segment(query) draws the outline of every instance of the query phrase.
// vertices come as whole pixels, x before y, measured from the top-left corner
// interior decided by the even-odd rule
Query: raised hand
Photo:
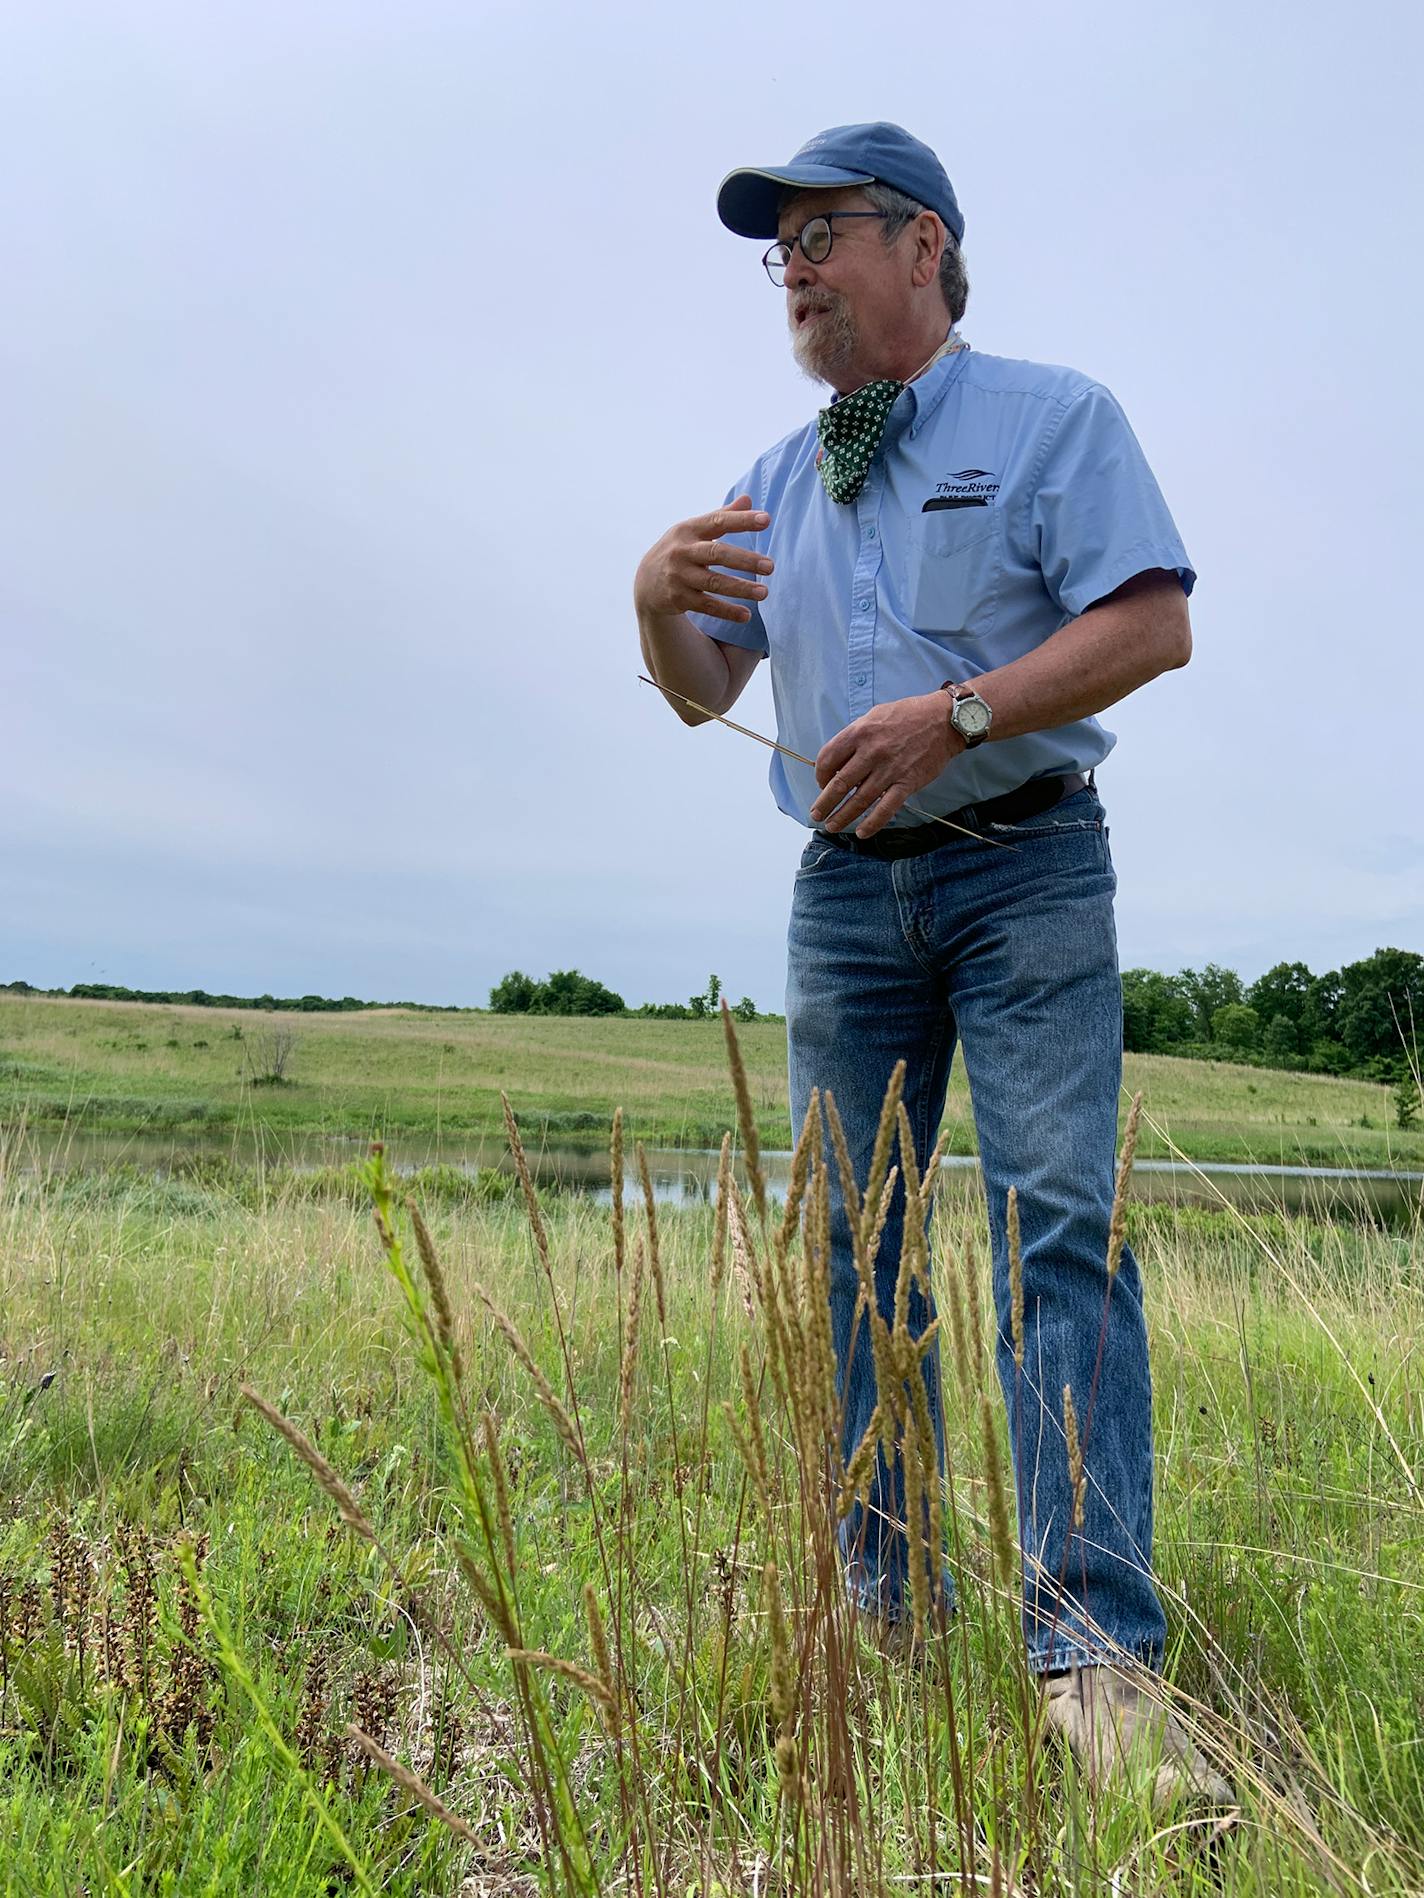
[[[696,612],[740,624],[751,620],[752,607],[734,602],[761,601],[769,591],[763,581],[743,578],[743,574],[767,576],[773,572],[773,560],[748,548],[726,544],[721,535],[762,531],[769,525],[770,515],[753,509],[750,495],[740,495],[728,506],[672,526],[643,558],[635,577],[634,598],[637,613],[657,615]],[[719,568],[735,569],[729,574]]]

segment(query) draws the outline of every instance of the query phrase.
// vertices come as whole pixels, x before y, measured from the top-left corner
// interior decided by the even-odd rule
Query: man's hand
[[[768,593],[763,583],[713,571],[714,567],[731,567],[743,573],[765,576],[773,572],[773,560],[748,548],[723,544],[720,535],[761,531],[769,525],[769,514],[752,510],[751,496],[743,494],[729,506],[675,525],[645,554],[635,577],[634,600],[639,616],[696,612],[739,624],[751,620],[751,607],[725,601],[761,601]]]
[[[884,827],[914,793],[934,780],[964,748],[963,740],[950,724],[948,696],[939,691],[875,706],[826,743],[815,761],[816,780],[823,789],[809,811],[813,823],[831,833],[856,825],[856,836],[868,839]],[[856,821],[871,812],[863,824]]]

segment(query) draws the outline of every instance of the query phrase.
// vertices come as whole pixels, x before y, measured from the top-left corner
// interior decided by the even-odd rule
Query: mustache
[[[828,313],[837,309],[843,301],[838,294],[803,292],[796,297],[792,306],[793,319],[799,320],[806,315],[813,313]]]

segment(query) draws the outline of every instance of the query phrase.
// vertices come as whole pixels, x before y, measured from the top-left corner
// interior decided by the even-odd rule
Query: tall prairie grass
[[[1420,1233],[1129,1204],[1123,1216],[1147,1286],[1156,1386],[1159,1580],[1172,1626],[1167,1692],[1222,1757],[1241,1798],[1237,1814],[1155,1816],[1131,1789],[1092,1799],[1048,1742],[1019,1648],[1019,1552],[1012,1536],[981,1205],[966,1185],[916,1174],[892,1099],[870,1180],[851,1183],[863,1267],[893,1168],[933,1214],[931,1248],[908,1247],[902,1279],[933,1273],[944,1327],[946,1482],[939,1484],[904,1307],[875,1337],[883,1436],[906,1460],[917,1641],[888,1652],[842,1590],[835,1530],[865,1468],[841,1463],[825,1310],[828,1180],[809,1124],[784,1205],[760,1193],[751,1141],[711,1207],[668,1212],[647,1192],[623,1199],[622,1122],[614,1122],[610,1208],[569,1200],[436,1201],[421,1218],[378,1154],[364,1177],[370,1204],[185,1181],[45,1177],[12,1151],[0,1189],[0,1786],[7,1892],[402,1892],[889,1893],[898,1891],[1400,1893],[1424,1888],[1424,1291]],[[956,1576],[960,1613],[950,1622],[933,1580],[941,1538]]]

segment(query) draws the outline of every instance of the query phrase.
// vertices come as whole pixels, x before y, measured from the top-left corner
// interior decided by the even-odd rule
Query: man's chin
[[[799,331],[793,331],[791,339],[794,358],[799,368],[808,379],[833,386],[838,371],[845,368],[850,352],[843,343],[829,335],[823,336],[819,333],[821,325],[815,324]]]

